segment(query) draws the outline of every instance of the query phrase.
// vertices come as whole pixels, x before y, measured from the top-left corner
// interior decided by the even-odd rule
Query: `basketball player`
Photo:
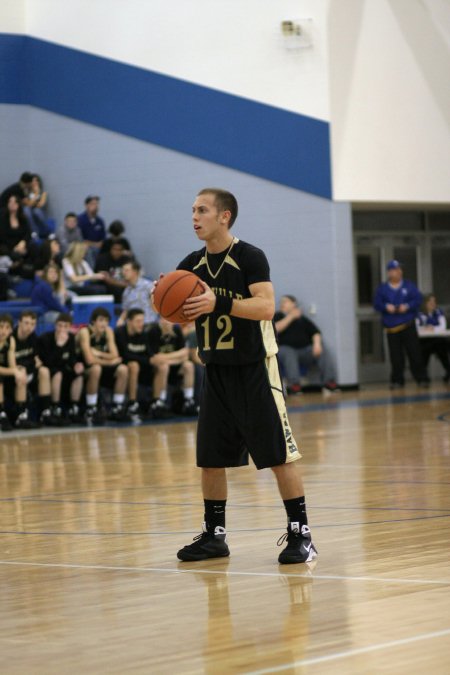
[[[176,554],[182,562],[229,556],[225,526],[225,511],[227,496],[226,467],[247,465],[249,454],[258,469],[270,467],[275,475],[288,517],[287,532],[279,540],[279,546],[287,540],[287,545],[279,556],[279,563],[305,563],[317,558],[307,521],[303,484],[295,462],[301,456],[293,437],[287,415],[276,355],[277,345],[272,320],[275,310],[274,293],[266,256],[261,250],[234,237],[230,231],[239,211],[235,197],[225,190],[207,188],[198,193],[193,206],[193,226],[198,239],[206,244],[203,248],[190,254],[179,264],[178,269],[194,272],[203,281],[204,293],[187,300],[184,307],[185,314],[196,323],[199,353],[206,366],[197,433],[197,465],[202,468],[202,483],[205,511],[203,533]]]
[[[98,307],[91,313],[89,325],[80,329],[77,337],[78,343],[85,366],[86,378],[86,419],[88,423],[100,424],[104,421],[98,407],[98,393],[101,385],[113,390],[113,407],[108,418],[116,421],[125,422],[131,419],[124,405],[128,376],[128,369],[119,355],[112,328],[108,325],[112,317],[104,307]]]

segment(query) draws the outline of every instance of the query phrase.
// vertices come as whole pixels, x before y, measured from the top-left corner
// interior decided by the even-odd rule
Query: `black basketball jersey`
[[[115,333],[116,344],[120,355],[126,364],[130,361],[136,361],[144,365],[148,365],[153,352],[150,344],[149,337],[147,332],[138,333],[131,335],[128,333],[127,326],[126,325],[116,328]]]
[[[35,357],[37,354],[37,345],[38,339],[36,333],[34,332],[23,340],[18,337],[18,329],[17,326],[14,330],[13,335],[15,339],[16,347],[16,364],[22,366],[29,372],[33,371],[35,368]]]
[[[211,363],[236,365],[250,363],[260,360],[277,352],[277,345],[274,327],[272,321],[256,321],[213,312],[202,316],[196,320],[196,330],[200,357],[204,363]],[[230,248],[218,254],[207,253],[206,248],[191,253],[179,264],[178,268],[193,272],[209,285],[216,295],[239,299],[252,298],[249,288],[253,283],[270,282],[270,271],[267,259],[263,251],[235,237]]]
[[[11,344],[11,337],[8,337],[0,348],[0,367],[4,367],[7,368],[9,367],[8,356]]]
[[[56,339],[54,330],[41,334],[38,341],[39,349],[39,355],[45,366],[53,370],[71,370],[77,361],[75,339],[74,335],[69,333],[68,338],[64,345],[58,345]]]
[[[90,341],[90,345],[92,349],[103,352],[108,353],[109,351],[107,336],[106,332],[102,333],[98,336],[96,336],[90,326],[89,327]]]

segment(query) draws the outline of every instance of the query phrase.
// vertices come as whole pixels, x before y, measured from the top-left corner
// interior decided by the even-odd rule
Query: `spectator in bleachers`
[[[170,367],[168,381],[168,385],[176,386],[181,377],[182,387],[184,400],[181,407],[181,413],[185,415],[197,415],[197,407],[194,400],[194,364],[189,359],[189,351],[186,346],[184,337],[180,327],[161,318],[158,323],[153,324],[149,331],[150,346],[155,355],[160,355],[162,363],[167,363]],[[164,406],[167,396],[167,392],[161,391],[158,399],[153,404],[155,408],[162,403]]]
[[[18,182],[11,185],[4,189],[0,196],[0,208],[7,208],[10,196],[16,196],[18,201],[22,205],[28,205],[28,193],[31,188],[31,186],[33,175],[29,172],[23,172]]]
[[[153,286],[153,282],[144,278],[141,274],[141,264],[135,260],[125,262],[122,267],[122,274],[126,284],[121,300],[122,304],[122,310],[117,323],[118,326],[124,325],[128,311],[134,308],[139,308],[144,314],[144,320],[146,327],[157,320],[157,316],[153,310],[151,302],[151,293]]]
[[[67,312],[67,308],[65,304],[67,300],[67,294],[64,283],[62,272],[55,263],[51,263],[43,270],[42,277],[36,276],[31,295],[31,303],[40,308],[44,315],[44,321],[53,324],[58,314]]]
[[[3,313],[0,317],[0,426],[3,431],[9,431],[13,428],[5,409],[5,399],[9,399],[11,405],[14,401],[18,413],[14,425],[18,429],[28,429],[36,427],[29,417],[29,411],[27,407],[27,375],[25,369],[17,365],[16,360],[16,353],[15,340],[12,334],[13,328],[13,321],[11,315]]]
[[[112,243],[119,241],[122,245],[124,250],[124,255],[133,256],[129,240],[124,236],[125,228],[123,222],[119,220],[115,220],[108,226],[108,236],[104,240],[100,249],[100,254],[109,253]]]
[[[71,292],[77,295],[88,295],[103,294],[107,291],[104,282],[105,274],[102,272],[95,273],[85,258],[87,247],[86,243],[81,241],[76,241],[71,243],[62,261],[62,265],[66,287]]]
[[[78,226],[82,234],[83,239],[89,247],[87,257],[89,263],[93,268],[99,251],[106,236],[106,232],[104,220],[98,214],[100,197],[93,195],[89,195],[85,200],[85,211],[78,216]]]
[[[134,416],[139,413],[140,407],[137,398],[139,384],[146,386],[152,386],[153,401],[150,408],[153,418],[167,418],[168,411],[165,403],[169,370],[169,364],[162,354],[154,354],[151,347],[148,332],[144,331],[145,319],[143,310],[139,308],[133,308],[128,311],[125,325],[116,328],[115,333],[116,341],[120,356],[128,367],[128,413]],[[160,398],[163,391],[163,399]]]
[[[59,242],[53,234],[43,242],[41,243],[32,242],[30,246],[30,259],[36,272],[41,275],[45,267],[51,263],[55,263],[60,269],[62,265],[62,259],[61,248]]]
[[[49,371],[51,380],[51,408],[47,423],[56,426],[64,426],[71,423],[80,424],[83,420],[80,409],[80,402],[83,386],[84,365],[76,349],[75,337],[70,331],[72,320],[70,314],[60,313],[56,319],[54,330],[41,334],[38,341],[38,347],[40,358]],[[65,401],[69,402],[68,415],[64,413],[62,405]]]
[[[328,353],[324,347],[320,330],[311,320],[304,316],[296,298],[291,295],[283,295],[280,301],[279,310],[275,314],[274,319],[279,345],[278,358],[287,381],[287,394],[296,394],[301,393],[300,375],[300,366],[310,367],[316,365],[319,371],[321,384],[324,390],[333,392],[338,389],[335,379],[335,372]]]
[[[41,239],[46,239],[49,234],[49,228],[44,210],[47,204],[48,194],[43,188],[42,181],[38,174],[33,174],[28,193],[26,199],[27,203],[24,207],[24,212],[30,224],[32,235]]]
[[[125,395],[127,390],[128,372],[127,366],[123,363],[118,351],[113,331],[109,324],[111,317],[106,308],[98,307],[91,314],[89,325],[80,329],[77,339],[86,371],[86,419],[88,423],[101,424],[103,419],[98,407],[98,400],[99,388],[103,386],[113,390],[113,406],[109,418],[116,421],[131,421],[125,406]]]
[[[450,363],[448,351],[448,342],[438,335],[447,329],[447,322],[444,312],[438,307],[435,294],[431,293],[424,296],[422,308],[416,319],[417,327],[419,331],[419,335],[423,332],[431,335],[419,340],[421,349],[424,368],[427,370],[430,357],[434,353],[442,364],[445,373],[443,378],[444,382],[450,382]],[[435,334],[438,337],[430,337]]]
[[[26,371],[28,389],[35,398],[36,394],[38,398],[38,407],[40,415],[40,421],[45,424],[48,424],[51,416],[50,379],[50,373],[48,368],[44,366],[38,355],[38,339],[35,331],[37,322],[37,316],[35,312],[31,310],[23,310],[20,315],[18,322],[13,332],[13,336],[15,340],[15,353],[17,365]]]
[[[95,267],[95,272],[104,272],[104,282],[108,293],[113,294],[115,303],[120,303],[124,289],[127,284],[123,276],[122,268],[125,263],[129,261],[129,257],[124,254],[123,244],[116,240],[111,246],[109,253],[100,254],[97,259]]]
[[[58,227],[56,231],[56,237],[60,243],[62,255],[65,255],[70,245],[75,242],[80,242],[84,240],[80,229],[78,225],[77,215],[73,212],[68,212],[65,217],[63,224]]]
[[[31,237],[31,231],[27,220],[23,212],[22,206],[17,196],[13,194],[9,197],[6,208],[0,210],[0,255],[7,256],[12,260],[12,264],[9,270],[9,274],[17,275],[26,278],[32,278],[34,274],[34,269],[31,263],[27,260],[29,256],[29,248]]]

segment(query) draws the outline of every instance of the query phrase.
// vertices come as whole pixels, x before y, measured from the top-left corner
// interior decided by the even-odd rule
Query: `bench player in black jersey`
[[[77,340],[85,366],[86,378],[86,422],[100,424],[104,421],[98,407],[98,393],[101,386],[113,389],[113,406],[108,418],[115,421],[126,422],[131,420],[125,406],[125,399],[128,377],[128,368],[122,361],[117,348],[113,331],[109,324],[111,317],[108,311],[102,307],[97,307],[91,314],[88,326],[81,328],[77,335]]]
[[[187,316],[196,322],[199,355],[206,366],[197,433],[197,465],[202,468],[202,486],[205,509],[203,533],[177,553],[181,561],[193,561],[230,555],[226,541],[225,512],[227,493],[226,467],[247,465],[249,454],[258,469],[270,467],[275,475],[288,517],[288,529],[278,543],[288,542],[278,559],[280,563],[311,562],[317,555],[308,526],[302,480],[295,462],[301,456],[291,431],[286,409],[276,355],[278,349],[272,320],[275,310],[274,293],[267,258],[261,250],[234,237],[230,231],[239,211],[235,197],[227,191],[207,188],[198,193],[193,206],[193,227],[198,238],[206,247],[189,254],[177,268],[194,272],[203,281],[204,293],[186,301],[184,309]]]

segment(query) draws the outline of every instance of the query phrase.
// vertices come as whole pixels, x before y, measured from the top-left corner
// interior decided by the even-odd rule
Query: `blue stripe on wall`
[[[26,36],[0,35],[0,62],[3,66],[0,81],[0,103],[28,104],[225,166],[327,198],[331,198],[331,173],[329,125],[325,122],[177,79]]]

